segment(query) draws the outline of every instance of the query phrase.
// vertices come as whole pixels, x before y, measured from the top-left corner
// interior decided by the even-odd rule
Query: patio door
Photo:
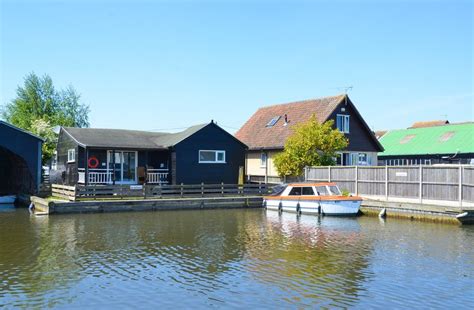
[[[137,151],[116,151],[114,152],[109,150],[107,154],[107,166],[109,170],[113,173],[114,167],[115,165],[115,182],[121,184],[137,184],[137,166],[138,162],[137,157]],[[113,158],[115,152],[115,160]]]

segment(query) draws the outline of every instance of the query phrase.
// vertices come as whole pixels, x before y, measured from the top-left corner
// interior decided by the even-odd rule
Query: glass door
[[[122,169],[122,181],[126,183],[136,183],[136,152],[123,152],[122,155],[123,162]]]
[[[115,183],[137,183],[137,174],[136,176],[137,168],[137,152],[133,151],[110,151],[109,149],[107,159],[108,160],[107,167],[112,175],[115,167]],[[111,183],[114,180],[110,180]]]

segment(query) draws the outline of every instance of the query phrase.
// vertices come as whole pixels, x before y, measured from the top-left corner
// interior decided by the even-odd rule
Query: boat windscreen
[[[333,195],[340,196],[341,194],[341,193],[338,187],[334,185],[330,186],[328,186],[328,188],[332,196]]]
[[[272,187],[272,191],[270,195],[272,196],[276,196],[279,195],[286,189],[287,185],[288,184],[280,184],[282,185],[277,185]]]
[[[316,190],[318,193],[318,195],[325,196],[329,195],[329,193],[326,187],[327,186],[318,186],[317,185]]]

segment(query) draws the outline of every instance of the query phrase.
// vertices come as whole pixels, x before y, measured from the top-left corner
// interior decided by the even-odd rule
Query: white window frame
[[[267,153],[263,152],[260,155],[260,167],[265,168],[267,165],[268,156]]]
[[[358,165],[365,166],[369,165],[369,157],[368,153],[358,153]],[[366,159],[365,161],[361,161],[361,155],[364,156],[365,154],[365,159]]]
[[[52,158],[51,165],[51,170],[57,170],[57,164],[58,158],[57,151],[55,150]]]
[[[199,163],[208,164],[225,164],[226,162],[226,151],[224,150],[199,150],[198,155],[198,161]],[[215,154],[215,160],[213,161],[205,161],[201,160],[201,155],[200,157],[201,152],[214,152]],[[223,160],[218,160],[218,154],[223,154]]]
[[[343,133],[350,133],[350,115],[344,114],[337,114],[336,117],[336,126],[340,132],[341,131]]]
[[[76,161],[76,156],[75,156],[76,154],[75,149],[68,149],[67,155],[68,153],[68,158],[67,162],[70,163],[72,163]]]

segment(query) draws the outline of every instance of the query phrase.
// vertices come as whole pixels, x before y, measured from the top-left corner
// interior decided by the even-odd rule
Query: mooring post
[[[388,171],[388,167],[386,164],[385,169],[385,198],[387,202],[388,200],[388,179],[389,175]]]
[[[331,182],[331,166],[328,166],[328,182]]]

